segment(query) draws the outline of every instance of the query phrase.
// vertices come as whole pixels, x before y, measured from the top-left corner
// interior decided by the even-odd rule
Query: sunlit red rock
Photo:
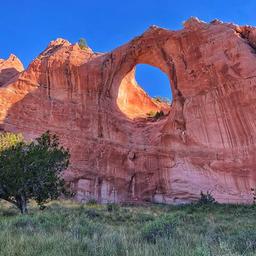
[[[27,139],[33,138],[48,130],[58,134],[65,146],[69,146],[72,156],[71,167],[66,173],[65,178],[77,193],[76,198],[82,201],[94,198],[103,203],[112,201],[119,202],[149,201],[169,203],[184,203],[199,199],[201,191],[210,191],[219,202],[236,203],[252,203],[251,187],[256,185],[256,57],[256,43],[255,28],[222,23],[216,20],[208,24],[192,18],[184,23],[184,30],[172,31],[153,26],[140,36],[109,53],[94,53],[91,49],[81,50],[77,44],[73,45],[62,39],[51,42],[45,51],[32,62],[26,71],[18,74],[14,81],[7,81],[0,87],[0,128],[5,130],[24,133]],[[174,99],[169,114],[166,105],[162,106],[153,101],[137,84],[134,78],[134,67],[142,63],[152,65],[162,70],[170,79]],[[166,115],[154,120],[146,117],[149,111],[159,111],[163,109]]]
[[[11,54],[8,59],[4,60],[5,59],[0,59],[0,86],[4,85],[5,84],[12,79],[20,72],[24,70],[23,64],[21,62],[15,55]]]

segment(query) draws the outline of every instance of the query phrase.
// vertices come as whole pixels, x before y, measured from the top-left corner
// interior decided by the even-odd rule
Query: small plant
[[[87,210],[85,211],[87,216],[89,217],[87,218],[93,219],[99,217],[100,217],[100,215],[97,211],[96,209],[90,208],[89,209],[85,209]]]
[[[106,207],[107,207],[107,211],[109,212],[118,211],[119,210],[119,206],[117,204],[113,203],[108,203]]]
[[[161,110],[159,111],[151,111],[148,113],[147,114],[147,115],[149,118],[158,119],[163,116],[164,116],[164,112]]]
[[[88,200],[86,204],[86,205],[90,206],[97,205],[97,203],[98,203],[96,199],[92,198]]]
[[[251,188],[253,199],[253,204],[256,204],[256,186],[255,188]]]
[[[172,232],[174,228],[174,224],[172,220],[169,216],[165,216],[167,217],[162,217],[160,218],[145,224],[143,228],[142,227],[141,235],[142,239],[147,241],[148,242],[156,242],[157,238],[165,237],[168,238]]]
[[[88,45],[86,39],[82,38],[80,38],[78,42],[78,44],[80,48],[80,49],[84,50],[88,48]]]
[[[164,116],[164,112],[161,110],[162,111],[157,111],[154,117],[154,118],[158,119],[163,116]]]
[[[206,194],[201,191],[200,195],[200,199],[198,200],[198,204],[202,205],[209,204],[215,204],[217,203],[215,199],[208,190]]]

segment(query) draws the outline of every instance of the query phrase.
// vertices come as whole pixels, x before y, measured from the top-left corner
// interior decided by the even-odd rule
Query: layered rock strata
[[[184,23],[184,30],[172,31],[153,26],[141,35],[111,52],[102,54],[94,53],[91,49],[81,50],[77,44],[73,45],[62,39],[55,40],[33,61],[25,71],[14,67],[15,71],[2,75],[2,67],[6,61],[0,60],[0,129],[15,132],[22,132],[27,139],[31,139],[47,130],[57,133],[65,146],[69,147],[72,155],[71,165],[64,177],[76,192],[76,198],[82,202],[94,197],[100,202],[139,202],[146,201],[166,203],[186,203],[199,199],[201,191],[210,191],[217,201],[229,203],[252,203],[251,188],[256,186],[256,28],[223,23],[217,20],[208,24],[193,18]],[[168,76],[173,95],[173,102],[169,109],[151,99],[137,84],[134,77],[134,67],[142,63],[157,67]],[[153,120],[147,117],[147,112],[164,110],[165,115]]]

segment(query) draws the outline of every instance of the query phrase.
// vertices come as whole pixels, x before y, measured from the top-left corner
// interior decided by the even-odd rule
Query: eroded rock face
[[[62,39],[51,42],[46,50],[33,61],[27,70],[19,74],[15,81],[5,83],[0,89],[0,128],[8,131],[21,132],[29,139],[41,134],[46,130],[50,130],[60,135],[62,142],[71,149],[72,164],[65,177],[77,193],[76,198],[81,201],[95,198],[101,202],[150,201],[168,203],[184,203],[199,199],[200,191],[210,191],[219,202],[236,203],[252,203],[251,188],[256,185],[256,67],[256,30],[252,27],[241,27],[216,21],[208,24],[193,18],[185,22],[183,30],[173,31],[152,27],[140,36],[109,53],[103,54],[93,53],[91,49],[81,50],[77,44],[73,45]],[[134,76],[134,67],[141,62],[160,68],[170,79],[174,99],[169,114],[157,120],[145,119],[146,113],[151,110],[158,111],[167,108],[151,100],[136,83]]]
[[[0,87],[5,84],[7,84],[10,80],[15,78],[17,74],[18,74],[24,70],[23,64],[21,62],[15,55],[11,54],[7,60],[1,59],[0,60]]]

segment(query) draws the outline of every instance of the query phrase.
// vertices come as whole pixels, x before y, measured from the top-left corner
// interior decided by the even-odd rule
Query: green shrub
[[[80,49],[84,50],[88,48],[88,45],[86,39],[82,38],[80,38],[78,42],[78,44],[80,48]]]
[[[198,203],[199,205],[210,204],[215,204],[217,203],[215,199],[208,190],[206,194],[204,194],[201,190],[200,196],[200,200],[199,198]]]
[[[256,188],[251,188],[253,199],[253,203],[256,204]]]
[[[96,199],[92,198],[93,199],[89,199],[86,203],[86,205],[90,206],[97,205],[97,203],[98,203]]]
[[[85,212],[88,217],[88,218],[92,219],[100,217],[100,215],[97,211],[96,209],[86,209]]]
[[[174,228],[174,224],[172,220],[169,216],[165,216],[167,217],[162,217],[146,224],[144,226],[141,231],[141,235],[142,239],[147,241],[150,242],[156,242],[156,239],[159,238],[167,237],[168,238],[172,232]]]
[[[117,211],[119,210],[119,205],[114,203],[108,203],[106,206],[108,212]]]
[[[149,118],[158,119],[163,116],[164,116],[164,112],[161,110],[159,111],[151,111],[148,113],[147,114],[147,115]]]
[[[44,204],[51,200],[56,199],[63,194],[68,194],[64,180],[61,174],[68,166],[70,157],[69,150],[62,147],[59,142],[59,138],[48,131],[33,141],[27,142],[19,135],[8,133],[0,134],[0,198],[16,206],[20,211],[23,214],[27,213],[27,206],[30,200],[35,200],[41,209],[44,208]]]
[[[161,110],[162,111],[157,111],[154,117],[155,118],[157,119],[163,116],[164,116],[164,112]]]

